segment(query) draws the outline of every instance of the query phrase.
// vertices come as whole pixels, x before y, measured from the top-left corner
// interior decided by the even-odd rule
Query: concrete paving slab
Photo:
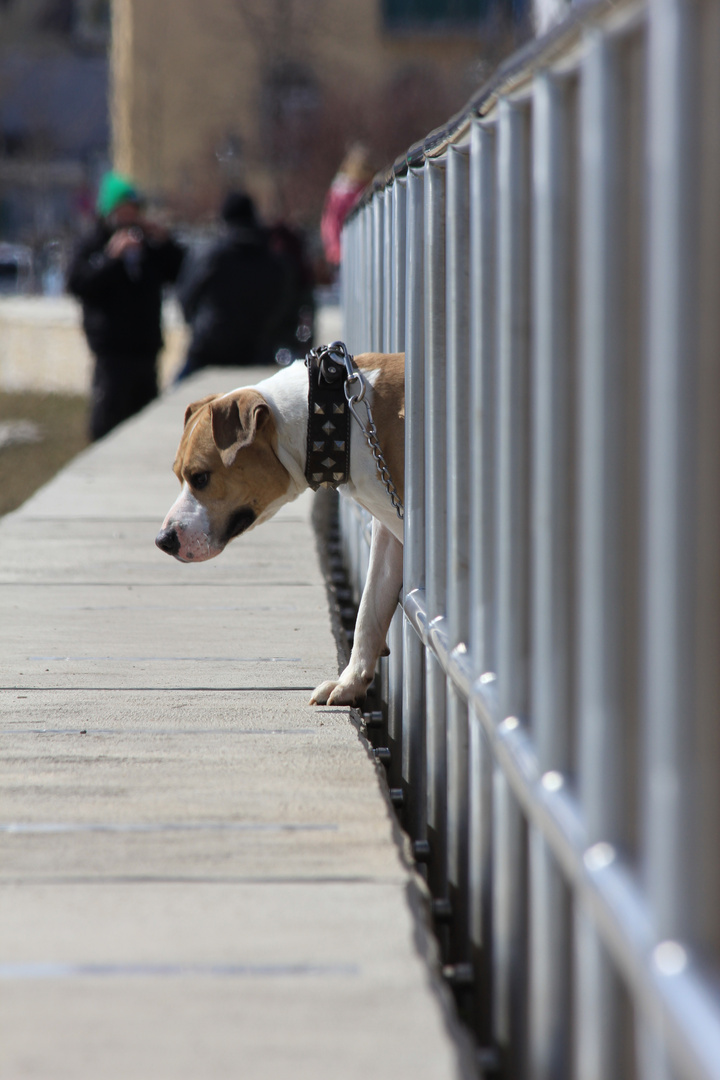
[[[84,730],[90,737],[105,738],[116,736],[119,731],[157,738],[167,734],[201,734],[209,739],[221,735],[242,737],[249,733],[268,735],[321,730],[340,717],[344,732],[348,711],[341,708],[307,709],[303,692],[274,690],[272,694],[230,691],[216,687],[211,690],[147,689],[123,686],[115,691],[73,689],[70,694],[32,688],[25,690],[0,690],[0,734],[10,735],[16,732],[29,732],[53,736],[78,735]]]
[[[324,586],[261,588],[235,585],[232,594],[234,611],[219,610],[217,602],[205,610],[200,601],[208,592],[195,592],[192,610],[184,611],[184,596],[172,611],[167,590],[146,587],[62,586],[47,585],[27,591],[14,585],[1,590],[0,619],[13,630],[0,661],[0,686],[111,685],[127,674],[147,685],[172,685],[181,688],[195,685],[274,686],[290,685],[310,691],[327,675],[327,661],[316,645],[327,634],[327,600]],[[220,590],[222,598],[228,598],[228,587]]]
[[[248,545],[249,533],[232,541],[220,557],[206,562],[182,565],[155,548],[154,539],[159,529],[158,518],[131,520],[35,519],[29,528],[27,518],[9,517],[0,536],[2,555],[0,566],[0,584],[45,580],[60,585],[98,580],[108,585],[131,581],[134,575],[143,584],[201,587],[211,584],[227,585],[243,582],[265,588],[277,585],[318,583],[314,554],[310,550],[307,566],[301,561],[288,562],[285,556],[289,548],[307,541],[307,515],[287,516],[262,525],[262,545]]]
[[[366,1080],[368,1076],[409,1077],[432,1080],[446,1075],[453,1066],[447,1055],[437,1007],[425,985],[381,987],[373,979],[364,983],[346,971],[286,974],[266,970],[239,974],[109,978],[87,976],[63,981],[61,995],[53,990],[52,980],[30,980],[14,985],[12,995],[1,997],[0,1038],[21,1042],[26,1049],[13,1075],[76,1080],[80,1076],[117,1080],[152,1080],[166,1076],[178,1080],[247,1080],[260,1076],[283,1080],[316,1080],[320,1077]],[[52,1042],[37,1039],[37,1018],[52,1016]],[[386,1007],[388,995],[397,1003],[390,1019]]]
[[[337,654],[310,519],[311,499],[300,500],[274,521],[239,538],[218,560],[184,567],[156,551],[152,540],[178,487],[170,468],[186,402],[264,373],[204,372],[90,449],[0,527],[0,1080],[29,1077],[115,1080],[242,1077],[252,1079],[385,1077],[441,1080],[474,1075],[469,1051],[453,1019],[425,919],[423,884],[415,878],[383,792],[385,782],[347,709],[312,709],[306,704],[313,685],[337,669]]]

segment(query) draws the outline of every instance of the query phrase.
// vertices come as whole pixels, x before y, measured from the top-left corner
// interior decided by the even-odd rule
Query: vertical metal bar
[[[445,233],[446,226],[445,193],[446,161],[430,160],[426,163],[424,308],[426,373],[425,389],[426,443],[426,585],[430,618],[446,612],[447,556],[446,549],[447,533],[446,503],[447,463],[446,438],[446,390],[447,378],[446,355],[446,256]]]
[[[387,669],[387,710],[388,745],[391,751],[391,759],[388,776],[391,788],[397,789],[401,785],[402,771],[402,705],[403,683],[403,617],[399,607],[391,623],[388,636],[389,656],[386,661]],[[387,187],[384,192],[384,223],[383,238],[384,260],[384,309],[383,318],[384,328],[382,349],[387,353],[394,352],[394,301],[397,294],[397,278],[401,275],[404,284],[405,269],[404,232],[402,249],[399,243],[394,214],[395,204],[393,187]],[[398,271],[402,265],[402,274]]]
[[[645,793],[646,876],[658,932],[663,938],[689,934],[692,833],[689,815],[692,806],[682,783],[691,783],[692,766],[687,756],[692,747],[689,725],[694,710],[692,670],[694,649],[693,616],[695,527],[694,468],[696,413],[696,227],[693,198],[697,154],[694,139],[698,125],[692,107],[691,13],[686,4],[661,0],[652,14],[650,41],[650,237],[649,266],[650,302],[648,388],[649,397],[648,426],[647,573],[645,630],[647,655],[646,708],[647,789]]]
[[[528,437],[530,207],[529,202],[529,124],[526,110],[501,100],[498,117],[498,311],[497,500],[497,687],[499,718],[528,717],[528,562],[529,558]],[[495,846],[494,912],[495,1010],[496,1037],[506,1056],[510,1076],[521,1076],[525,1051],[526,918],[526,887],[525,829],[522,815],[504,776],[496,772],[494,803]]]
[[[649,152],[650,232],[648,254],[649,306],[647,387],[648,398],[645,610],[644,629],[645,655],[644,718],[643,871],[658,938],[678,941],[699,940],[696,899],[703,886],[696,859],[704,824],[690,793],[696,786],[701,763],[696,756],[698,727],[695,605],[697,596],[698,504],[698,287],[699,114],[697,71],[699,61],[697,10],[676,0],[661,0],[650,9],[649,48]],[[645,1031],[643,1071],[644,1080],[664,1080],[672,1074],[658,1025]]]
[[[407,209],[407,188],[408,182],[406,177],[397,177],[392,188],[394,242],[396,251],[395,270],[392,286],[393,289],[390,352],[405,352],[406,332],[405,318],[406,308],[406,231]]]
[[[622,834],[625,808],[622,804],[622,758],[620,648],[622,597],[620,590],[620,538],[621,358],[621,275],[620,192],[619,76],[615,46],[598,32],[589,33],[581,80],[581,251],[582,255],[579,516],[579,792],[589,842],[616,841]],[[579,1080],[610,1080],[622,1074],[619,999],[610,962],[593,925],[580,910],[576,917],[577,988],[577,1073]]]
[[[471,610],[470,640],[475,669],[480,672],[496,672],[494,603],[495,599],[495,492],[496,332],[495,321],[497,276],[496,271],[496,131],[476,123],[471,130],[471,203],[470,207],[471,263],[470,347],[472,354],[470,377],[470,392],[472,407],[471,442],[471,515],[472,555],[470,576]]]
[[[351,302],[351,313],[346,312],[345,318],[352,317],[352,324],[351,349],[354,351],[358,349],[358,344],[362,337],[362,284],[364,268],[363,235],[364,226],[363,221],[365,214],[361,213],[353,221],[353,228],[354,232],[353,241],[354,251]]]
[[[720,10],[717,5],[703,5],[682,13],[684,18],[698,19],[694,27],[694,68],[702,92],[696,87],[701,128],[695,138],[701,154],[696,175],[701,187],[696,211],[702,224],[698,237],[698,351],[697,355],[698,389],[697,491],[696,495],[698,544],[697,548],[695,638],[698,645],[695,661],[697,687],[695,707],[696,725],[694,755],[696,833],[693,874],[695,883],[694,940],[699,943],[708,964],[720,969],[720,925],[717,915],[720,905],[720,789],[717,779],[720,768],[720,727],[716,722],[720,709],[720,670],[717,660],[720,648],[720,308],[716,301],[720,267],[720,206],[716,195],[720,187],[720,141],[717,137],[717,104],[720,99],[720,67],[715,60],[720,53]]]
[[[524,1060],[526,1056],[526,992],[527,972],[526,949],[526,904],[525,831],[520,809],[512,794],[505,774],[496,766],[493,775],[493,869],[492,881],[493,913],[492,925],[493,939],[493,1026],[494,1040],[500,1049],[505,1073],[514,1080],[524,1075]]]
[[[356,258],[352,319],[353,330],[352,347],[353,352],[362,352],[363,318],[363,310],[361,304],[361,295],[364,284],[364,265],[365,259],[364,236],[366,212],[361,210],[356,219],[356,236],[355,240]]]
[[[446,228],[447,430],[447,615],[449,643],[454,648],[460,645],[466,653],[469,634],[469,572],[470,550],[469,519],[469,467],[470,407],[468,397],[469,369],[469,146],[449,148],[447,162]],[[447,704],[447,750],[448,890],[453,916],[451,927],[451,960],[466,961],[469,955],[468,886],[468,703],[449,682]]]
[[[432,619],[445,614],[447,569],[446,548],[446,433],[445,206],[445,161],[429,159],[425,164],[426,186],[425,211],[425,273],[424,277],[425,329],[426,517],[426,592],[428,618]],[[427,824],[431,853],[429,878],[434,895],[445,897],[447,886],[446,852],[445,847],[447,822],[446,807],[447,783],[446,760],[446,681],[444,673],[435,655],[428,650],[426,671],[427,685]]]
[[[572,765],[570,736],[573,479],[571,449],[574,375],[573,371],[572,202],[569,155],[571,117],[567,85],[546,74],[536,80],[534,99],[535,288],[534,297],[535,342],[533,384],[533,565],[534,599],[532,688],[533,722],[541,768],[568,772]]]
[[[360,346],[360,351],[367,351],[371,348],[372,332],[372,313],[373,281],[372,273],[373,265],[373,224],[372,203],[364,208],[362,213],[363,229],[363,281],[362,312],[363,310],[362,338]]]
[[[590,841],[617,837],[622,827],[622,808],[616,766],[621,751],[620,696],[617,641],[619,609],[613,601],[618,598],[620,510],[619,499],[621,387],[620,376],[620,303],[618,155],[618,79],[612,45],[598,34],[587,53],[582,90],[583,132],[582,159],[582,301],[580,433],[581,447],[579,508],[580,512],[580,776],[582,800]]]
[[[387,638],[389,655],[386,659],[387,669],[387,718],[388,746],[392,752],[388,773],[388,779],[391,789],[401,788],[402,774],[402,734],[403,726],[402,703],[404,674],[403,651],[403,615],[399,606],[392,619]]]
[[[405,238],[406,244],[404,307],[406,315],[405,347],[406,351],[405,399],[406,403],[405,442],[404,594],[425,589],[425,411],[424,240],[424,170],[410,169],[407,179]],[[424,656],[423,646],[411,624],[405,619],[403,630],[405,676],[403,686],[403,788],[407,799],[405,819],[410,836],[415,840],[426,840]]]
[[[392,187],[385,187],[383,194],[383,222],[382,233],[383,255],[383,311],[382,315],[383,331],[380,347],[382,351],[388,353],[393,351],[391,343],[393,319],[392,306],[394,292],[393,285],[395,270],[396,244],[395,245]]]
[[[404,589],[406,594],[417,588],[425,589],[426,556],[425,547],[425,255],[425,171],[411,169],[408,175],[406,241],[406,349],[405,498],[406,514],[404,524]]]
[[[529,410],[528,393],[529,365],[529,153],[528,122],[526,111],[503,100],[499,109],[498,184],[498,419],[497,613],[497,653],[498,698],[501,715],[528,717],[528,452]]]
[[[370,253],[368,295],[370,305],[368,321],[368,336],[365,348],[369,351],[382,351],[384,294],[384,238],[383,234],[384,208],[382,192],[375,192],[369,206],[369,239]],[[377,673],[382,700],[387,701],[387,662],[383,659],[379,663]],[[361,521],[358,526],[360,533],[360,542],[363,548],[362,557],[363,567],[362,580],[365,580],[370,556],[363,543],[363,529]]]
[[[360,303],[360,294],[362,290],[364,256],[363,249],[363,231],[364,227],[363,220],[365,215],[361,211],[353,221],[355,231],[354,240],[354,247],[355,253],[353,279],[353,290],[351,296],[352,312],[344,314],[346,319],[351,318],[352,336],[348,343],[351,347],[353,352],[360,350],[362,319]]]
[[[371,203],[372,211],[372,249],[373,253],[372,270],[372,286],[370,294],[372,297],[371,334],[369,346],[372,351],[381,351],[382,347],[384,327],[384,299],[385,295],[384,278],[384,204],[381,194],[376,193]]]
[[[351,299],[353,292],[353,274],[355,262],[355,251],[354,238],[356,221],[346,223],[343,236],[342,261],[341,271],[339,279],[339,299],[343,320],[343,330],[344,340],[351,339],[351,331],[352,327],[350,313],[352,309]]]
[[[494,492],[496,335],[495,330],[496,282],[496,131],[476,122],[471,129],[470,178],[470,400],[471,408],[470,445],[470,515],[471,549],[470,584],[470,649],[475,673],[489,673],[495,671],[494,634],[494,568],[495,504]],[[492,758],[479,718],[472,713],[469,719],[469,899],[471,952],[475,974],[475,1013],[478,1038],[486,1048],[492,1042]]]
[[[620,1021],[618,1014],[618,996],[615,973],[593,922],[583,909],[579,907],[574,914],[575,952],[576,971],[575,982],[576,1020],[575,1075],[581,1080],[608,1080],[626,1073],[612,1071],[621,1056]]]
[[[469,715],[468,764],[469,771],[468,812],[468,846],[469,850],[468,893],[470,956],[474,974],[474,999],[472,1009],[473,1024],[481,1047],[488,1053],[494,1037],[492,973],[492,907],[493,901],[492,878],[493,796],[493,758],[481,722],[472,709]]]
[[[446,276],[447,370],[447,502],[448,528],[445,542],[447,546],[447,606],[449,639],[452,647],[469,641],[469,469],[468,450],[471,430],[468,388],[470,378],[469,343],[470,298],[469,293],[469,147],[451,148],[448,152],[447,175],[447,272]]]
[[[350,329],[346,331],[348,335],[348,343],[352,351],[356,351],[362,333],[361,328],[361,300],[363,265],[363,251],[362,242],[364,214],[360,214],[352,221],[353,233],[352,239],[353,245],[352,276],[352,285],[350,295],[350,310],[345,311],[346,327],[351,318]]]
[[[545,73],[535,80],[533,106],[534,259],[533,484],[533,535],[532,712],[539,765],[555,784],[563,783],[572,766],[570,715],[573,478],[571,469],[572,345],[572,198],[570,188],[570,110],[567,84]],[[571,916],[568,890],[543,838],[535,832],[531,835],[531,927],[530,1074],[533,1080],[564,1080],[570,1070],[570,934]]]
[[[373,233],[374,241],[373,292],[373,337],[370,348],[375,352],[384,352],[387,321],[386,303],[389,291],[389,248],[386,230],[386,189],[377,190],[373,198]],[[376,675],[382,705],[386,714],[386,728],[389,738],[389,729],[391,705],[390,677],[391,659],[386,656],[379,659]]]

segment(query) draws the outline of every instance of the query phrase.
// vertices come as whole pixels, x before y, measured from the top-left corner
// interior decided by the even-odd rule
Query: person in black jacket
[[[70,265],[67,282],[69,291],[81,301],[85,335],[95,359],[90,420],[90,435],[93,440],[99,439],[121,422],[136,413],[157,396],[157,358],[163,343],[161,321],[163,286],[177,280],[185,250],[162,229],[144,219],[141,199],[131,181],[111,171],[103,177],[98,194],[98,220],[94,231],[79,243]]]
[[[289,281],[282,262],[270,249],[267,232],[259,225],[252,200],[245,194],[233,191],[225,198],[221,211],[226,233],[188,265],[178,286],[178,296],[186,319],[191,329],[191,339],[185,363],[177,377],[178,381],[206,366],[269,364],[273,362],[277,335],[288,304]]]

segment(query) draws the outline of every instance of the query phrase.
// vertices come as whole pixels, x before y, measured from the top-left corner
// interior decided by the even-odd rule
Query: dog
[[[310,486],[304,474],[308,447],[308,370],[300,360],[253,387],[240,388],[223,395],[212,395],[187,406],[184,428],[173,469],[183,489],[168,513],[155,542],[160,549],[184,563],[203,561],[219,555],[231,540],[270,519],[284,505],[293,500]],[[375,459],[358,424],[352,419],[349,459],[349,479],[338,490],[364,507],[373,517],[369,569],[359,608],[351,655],[347,666],[338,678],[325,680],[313,692],[310,705],[354,705],[361,702],[374,675],[379,656],[387,653],[386,638],[402,583],[403,526],[377,470]],[[364,377],[380,446],[400,499],[404,485],[404,355],[367,353],[353,358]]]

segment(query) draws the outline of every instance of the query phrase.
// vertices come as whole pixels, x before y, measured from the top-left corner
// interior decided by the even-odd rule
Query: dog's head
[[[173,468],[182,486],[180,495],[168,513],[156,541],[158,548],[184,562],[207,560],[219,554],[230,540],[272,516],[285,501],[290,485],[290,476],[276,455],[277,432],[274,418],[266,401],[258,391],[248,388],[225,395],[212,395],[188,406],[185,415],[185,426]]]

